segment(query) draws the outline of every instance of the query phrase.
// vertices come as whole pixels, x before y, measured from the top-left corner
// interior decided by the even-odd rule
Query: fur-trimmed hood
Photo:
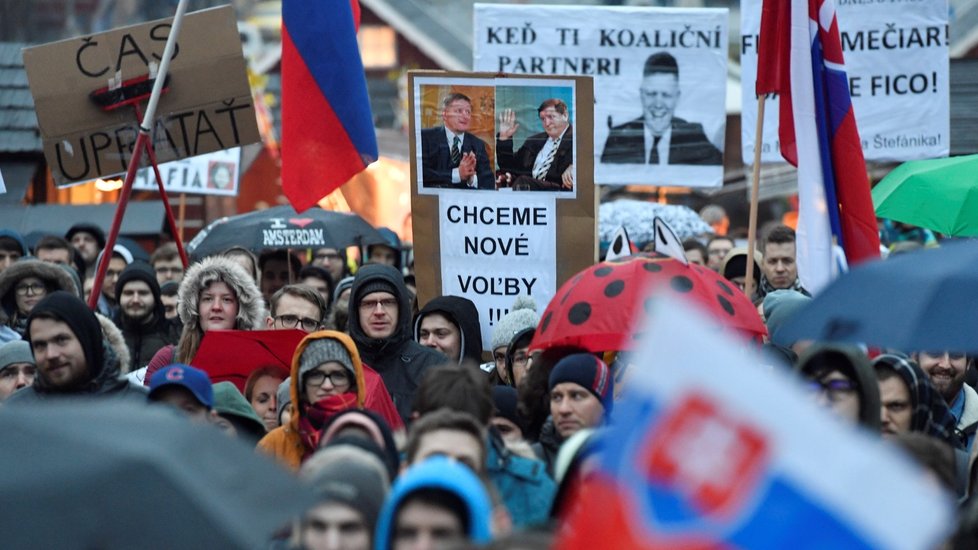
[[[236,319],[235,330],[255,330],[263,328],[267,312],[262,295],[253,278],[236,262],[226,257],[212,256],[190,266],[181,282],[178,293],[178,314],[186,329],[200,330],[198,310],[200,293],[212,283],[218,281],[226,283],[235,293],[238,300],[238,313]]]
[[[69,273],[63,268],[55,264],[41,261],[33,258],[19,260],[0,273],[0,303],[2,310],[0,317],[13,316],[16,308],[14,292],[14,288],[19,281],[27,277],[36,277],[42,280],[48,287],[48,293],[60,290],[65,290],[76,296],[80,295],[77,285]]]
[[[119,371],[123,374],[128,374],[131,356],[121,331],[108,317],[96,312],[95,315],[102,329],[104,340],[111,348],[115,356],[119,362]]]

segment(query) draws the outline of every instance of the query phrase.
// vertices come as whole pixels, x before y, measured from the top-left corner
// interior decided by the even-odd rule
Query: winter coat
[[[126,267],[120,275],[116,285],[116,296],[121,299],[124,286],[133,281],[142,281],[149,287],[154,303],[154,308],[147,323],[129,317],[122,311],[121,304],[117,314],[116,324],[121,328],[130,357],[125,370],[128,372],[137,370],[147,365],[153,356],[164,346],[176,344],[180,336],[180,324],[174,320],[166,319],[159,284],[154,273],[147,264],[136,262]]]
[[[560,447],[563,443],[563,439],[557,431],[553,419],[548,417],[542,428],[538,442],[533,444],[533,448],[540,460],[544,462],[548,476],[552,479],[554,476],[554,469],[557,457]]]
[[[403,277],[393,266],[370,264],[361,267],[356,276],[351,293],[347,331],[353,339],[363,361],[380,374],[402,419],[407,422],[410,416],[415,392],[427,368],[450,362],[442,353],[419,344],[412,338],[411,325],[411,304],[409,294],[403,282]],[[391,285],[398,303],[398,318],[394,332],[387,338],[377,339],[368,337],[361,327],[359,304],[365,294],[363,290],[366,284],[381,280]]]
[[[542,461],[516,455],[505,445],[501,437],[494,430],[490,430],[488,438],[487,471],[489,478],[498,491],[511,517],[515,527],[522,528],[546,523],[557,487],[552,478],[547,474],[546,466]]]
[[[265,328],[264,324],[267,313],[262,295],[253,278],[239,265],[228,257],[212,256],[192,265],[187,271],[180,285],[178,293],[178,313],[183,325],[180,340],[197,338],[198,344],[204,334],[200,327],[198,310],[200,293],[212,283],[220,281],[226,283],[235,294],[238,301],[238,311],[234,328],[238,330],[259,330]],[[190,357],[180,357],[179,342],[177,347],[166,346],[160,349],[149,362],[149,366],[144,379],[148,382],[158,369],[175,361],[190,362],[197,350],[193,349]]]
[[[96,317],[80,299],[65,292],[56,292],[49,295],[35,306],[28,320],[28,325],[35,314],[43,313],[52,314],[62,322],[68,324],[81,346],[89,369],[88,380],[79,386],[68,390],[52,386],[39,368],[32,386],[21,389],[9,398],[6,403],[17,403],[32,402],[51,397],[64,396],[92,396],[136,399],[146,403],[146,390],[129,382],[121,371],[118,356],[104,336],[100,324]]]
[[[296,348],[292,361],[290,379],[290,391],[293,410],[289,423],[274,429],[259,441],[258,447],[274,457],[294,471],[298,471],[306,451],[299,432],[300,420],[304,413],[305,399],[302,395],[300,368],[300,360],[303,352],[310,343],[318,339],[329,338],[339,341],[350,355],[354,369],[356,385],[356,406],[362,409],[366,396],[366,385],[363,378],[363,369],[359,354],[352,340],[345,334],[334,331],[318,331],[305,337]]]
[[[43,281],[47,287],[48,294],[58,290],[64,290],[77,296],[79,292],[78,286],[66,269],[55,264],[33,259],[22,259],[9,267],[0,274],[0,322],[16,331],[23,337],[26,326],[26,316],[19,313],[16,306],[15,288],[18,282],[27,277],[36,277]]]
[[[428,302],[419,312],[415,318],[414,327],[414,341],[420,341],[421,323],[426,316],[432,313],[439,313],[443,315],[459,329],[461,356],[458,363],[469,360],[477,364],[481,363],[483,350],[481,328],[478,312],[474,303],[468,299],[456,296],[439,296]]]

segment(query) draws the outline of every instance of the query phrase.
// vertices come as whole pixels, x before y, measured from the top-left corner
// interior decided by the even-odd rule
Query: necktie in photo
[[[460,139],[457,135],[453,139],[453,143],[451,151],[451,159],[453,167],[458,167],[460,163],[461,158],[460,143]]]
[[[662,136],[654,136],[653,145],[650,151],[648,162],[650,164],[659,164],[659,159],[658,146],[661,140]]]
[[[533,174],[533,177],[537,179],[543,179],[549,170],[553,162],[560,143],[560,138],[558,138],[553,141],[553,145],[545,160]]]

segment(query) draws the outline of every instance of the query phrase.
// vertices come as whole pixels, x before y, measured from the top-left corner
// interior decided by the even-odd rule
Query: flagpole
[[[752,170],[752,179],[748,228],[748,244],[745,280],[745,291],[749,292],[755,282],[753,273],[754,265],[754,252],[756,245],[756,234],[761,156],[763,140],[763,126],[766,98],[766,94],[760,94],[758,100],[754,154]]]
[[[95,310],[115,243],[119,233],[123,216],[131,194],[134,179],[144,150],[147,146],[157,106],[167,74],[169,63],[174,51],[183,17],[186,10],[187,0],[179,0],[171,29],[165,45],[163,54],[146,111],[134,146],[110,231],[97,268],[93,288],[88,304],[91,309]]]

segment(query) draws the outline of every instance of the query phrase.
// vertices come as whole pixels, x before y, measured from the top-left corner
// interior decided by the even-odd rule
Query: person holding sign
[[[501,173],[497,177],[498,187],[511,185],[518,190],[573,191],[574,179],[573,154],[573,131],[569,123],[568,108],[565,102],[559,99],[552,98],[544,101],[537,110],[544,132],[532,135],[526,139],[518,151],[514,154],[513,137],[519,127],[515,113],[512,109],[506,109],[499,115],[499,129],[496,142],[497,159]]]
[[[443,100],[442,118],[445,125],[421,130],[422,182],[424,187],[433,188],[483,189],[495,189],[495,183],[489,161],[485,142],[468,132],[472,116],[472,104],[468,96],[460,93],[452,93]]]
[[[658,52],[648,57],[644,66],[640,93],[643,110],[642,117],[612,128],[606,141],[601,158],[601,163],[620,164],[658,164],[717,165],[722,164],[722,153],[707,138],[701,124],[688,122],[673,115],[680,98],[678,62],[670,53]]]

